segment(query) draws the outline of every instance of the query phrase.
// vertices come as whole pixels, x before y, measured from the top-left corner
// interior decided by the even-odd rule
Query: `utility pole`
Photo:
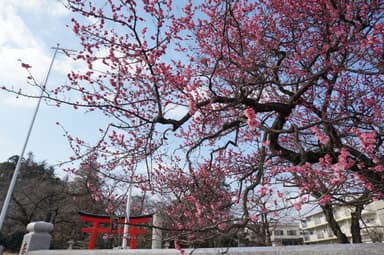
[[[41,89],[41,93],[36,106],[28,131],[27,135],[16,165],[11,181],[9,187],[5,200],[4,200],[0,216],[0,232],[1,230],[8,210],[9,205],[15,186],[18,175],[20,170],[21,164],[25,151],[26,147],[28,143],[35,120],[40,106],[43,94],[46,87],[49,76],[55,59],[58,51],[64,49],[60,48],[58,43],[56,47],[52,48],[55,49],[50,65],[42,86]]]

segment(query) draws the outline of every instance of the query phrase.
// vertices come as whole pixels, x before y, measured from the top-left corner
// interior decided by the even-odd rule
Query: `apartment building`
[[[300,231],[300,225],[297,223],[286,223],[270,222],[269,229],[271,236],[271,242],[272,246],[294,245],[298,245],[303,244],[303,237]],[[259,246],[263,241],[259,241],[261,235],[250,229],[253,227],[245,228],[243,232],[241,233],[242,237],[239,241],[239,246]]]
[[[274,223],[276,224],[271,224],[271,240],[272,246],[293,245],[298,245],[303,244],[303,237],[301,234],[300,227],[298,223]]]
[[[375,201],[365,207],[365,208],[362,212],[362,218],[360,222],[361,229],[362,241],[367,243],[376,242],[384,242],[384,201]],[[305,244],[335,243],[337,240],[332,231],[329,227],[324,215],[321,211],[307,216],[302,220],[301,225],[302,232]],[[334,215],[342,230],[346,234],[349,239],[351,239],[351,234],[350,230],[351,222],[351,209],[347,207],[340,207],[335,209]]]

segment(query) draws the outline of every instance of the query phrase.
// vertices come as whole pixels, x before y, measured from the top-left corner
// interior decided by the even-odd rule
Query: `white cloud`
[[[61,5],[60,0],[0,0],[0,87],[4,86],[13,87],[17,91],[21,88],[23,92],[29,92],[35,95],[39,94],[39,90],[27,84],[29,74],[21,66],[19,59],[32,66],[31,71],[37,82],[41,82],[45,78],[54,50],[50,48],[60,42],[60,47],[71,48],[77,47],[77,41],[73,39],[72,35],[65,26],[69,21],[69,12]],[[42,102],[28,147],[28,151],[33,151],[37,157],[52,162],[67,160],[72,153],[62,134],[62,130],[54,124],[58,121],[71,130],[91,140],[99,134],[92,133],[89,128],[79,131],[83,125],[79,124],[83,121],[88,125],[93,119],[89,118],[85,119],[83,112],[76,113],[64,107],[60,108],[48,107]],[[2,118],[2,125],[0,125],[0,160],[5,160],[10,156],[18,153],[31,120],[38,99],[20,97],[16,99],[16,95],[8,93],[0,89],[0,114]],[[52,87],[56,84],[61,84],[65,82],[64,74],[75,67],[74,62],[58,53],[47,86]],[[99,118],[98,116],[92,126],[97,130]]]
[[[189,109],[187,107],[171,103],[167,105],[165,111],[165,115],[167,118],[180,119],[186,115],[184,114],[187,114]]]
[[[36,107],[37,103],[37,99],[28,98],[22,97],[17,97],[17,99],[15,95],[11,96],[8,96],[3,98],[1,101],[0,105],[4,107],[13,108],[31,108]]]
[[[5,5],[11,6],[20,10],[31,12],[35,14],[47,14],[57,16],[64,16],[68,14],[69,12],[60,1],[56,0],[27,0],[29,1],[21,0],[9,0],[9,2]]]
[[[2,35],[0,38],[0,44],[1,48],[7,45],[11,45],[14,47],[37,47],[38,45],[37,41],[27,27],[21,17],[17,15],[15,9],[11,6],[5,5],[0,11],[0,31],[2,31]]]
[[[41,49],[28,47],[22,48],[12,48],[8,46],[0,46],[0,82],[0,86],[5,86],[9,88],[13,88],[16,90],[22,89],[23,93],[28,93],[35,95],[38,93],[35,88],[27,84],[27,77],[29,74],[22,68],[18,59],[22,59],[22,61],[31,65],[32,69],[31,70],[37,82],[40,82],[43,78],[49,63],[49,57],[45,55]],[[36,104],[30,99],[22,98],[16,99],[15,95],[2,93],[1,98],[0,105],[8,107],[32,107]]]
[[[0,30],[2,34],[0,37],[0,86],[5,86],[18,89],[20,88],[25,92],[36,94],[36,90],[27,84],[27,77],[29,74],[21,66],[19,60],[32,66],[31,72],[38,83],[44,80],[52,56],[53,50],[47,47],[42,38],[39,38],[34,31],[39,25],[27,23],[27,17],[31,18],[43,16],[47,18],[58,18],[58,16],[63,16],[69,13],[59,1],[51,0],[0,0]],[[26,99],[16,99],[14,95],[6,94],[1,92],[1,98],[0,105],[10,107],[31,107],[35,105],[34,100]],[[71,63],[68,60],[61,57],[56,60],[55,65],[59,67],[56,71],[61,74],[70,70]]]
[[[49,57],[39,48],[32,48],[28,47],[18,48],[13,48],[6,46],[0,46],[0,57],[1,61],[0,63],[1,83],[16,84],[25,83],[28,73],[21,67],[20,60],[25,63],[27,63],[33,67],[31,70],[38,81],[40,81],[44,72],[47,68],[49,61]]]

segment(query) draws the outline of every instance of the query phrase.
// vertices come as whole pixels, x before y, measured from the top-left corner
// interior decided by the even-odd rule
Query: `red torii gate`
[[[118,226],[124,226],[125,218],[123,217],[118,217],[112,218],[108,215],[99,215],[82,212],[79,212],[81,221],[93,223],[91,227],[82,228],[82,233],[90,233],[91,237],[88,243],[88,249],[94,249],[95,247],[97,235],[99,233],[114,233],[123,234],[123,227]],[[141,227],[134,225],[144,224],[150,222],[152,219],[153,215],[143,215],[141,216],[134,216],[129,218],[129,225],[130,248],[135,250],[136,246],[136,241],[137,235],[146,233],[146,230]],[[109,224],[109,227],[101,227],[100,224]]]

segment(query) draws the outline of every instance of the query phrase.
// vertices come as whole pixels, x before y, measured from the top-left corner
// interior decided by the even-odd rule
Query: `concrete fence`
[[[334,245],[313,245],[291,246],[269,247],[250,247],[228,248],[193,249],[187,249],[183,252],[174,249],[170,249],[122,250],[56,250],[34,251],[27,254],[29,255],[106,255],[178,255],[182,254],[187,255],[216,255],[220,254],[231,255],[384,255],[384,244],[336,244]]]
[[[215,254],[236,255],[320,255],[384,255],[384,243],[364,244],[340,244],[318,245],[285,246],[269,247],[251,247],[192,249],[179,250],[171,249],[153,249],[117,250],[49,250],[51,237],[49,233],[53,228],[52,224],[44,222],[36,222],[28,224],[27,229],[29,232],[24,237],[19,255],[110,255],[114,254],[123,255],[178,255],[182,254],[187,255],[211,255]],[[155,233],[153,237],[154,241],[154,247],[159,247],[161,244],[159,233]]]

